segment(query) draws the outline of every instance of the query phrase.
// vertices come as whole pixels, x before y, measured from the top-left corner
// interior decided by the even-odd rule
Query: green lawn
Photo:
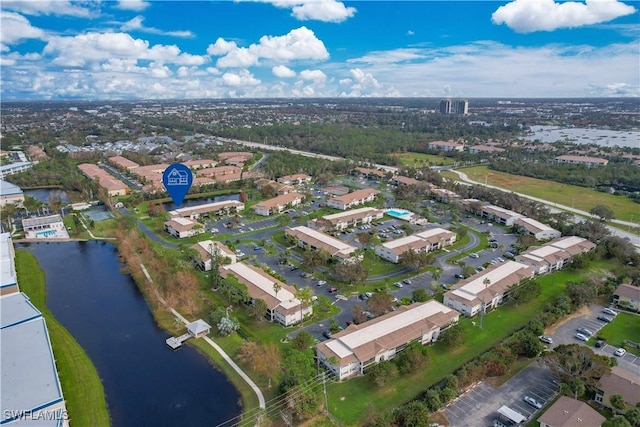
[[[479,182],[483,182],[512,191],[518,192],[585,211],[589,212],[595,205],[605,205],[612,209],[617,220],[633,221],[633,215],[638,222],[638,205],[628,198],[600,192],[583,187],[559,183],[551,181],[509,174],[492,170],[485,166],[468,167],[459,170],[465,173],[472,179]],[[445,176],[460,180],[456,174],[449,172]]]
[[[404,153],[395,153],[391,155],[397,158],[401,161],[404,166],[415,167],[419,167],[423,166],[423,163],[427,165],[430,163],[434,165],[442,166],[453,165],[455,161],[453,158],[437,156],[437,155],[428,154],[412,152],[408,152]]]
[[[71,425],[84,426],[110,426],[110,420],[103,387],[99,375],[88,356],[82,348],[66,329],[60,324],[46,307],[46,299],[45,276],[36,259],[31,253],[23,251],[16,251],[15,260],[19,286],[22,292],[29,296],[30,300],[43,314],[46,321],[67,408]]]
[[[525,325],[534,314],[540,311],[546,302],[563,291],[567,280],[577,280],[605,267],[607,264],[595,263],[589,268],[582,271],[560,271],[538,279],[542,286],[541,295],[535,300],[520,306],[503,306],[488,314],[484,319],[484,329],[479,328],[479,320],[463,318],[461,322],[465,331],[465,344],[452,349],[445,348],[440,342],[430,346],[431,358],[430,367],[413,375],[401,377],[395,380],[391,384],[381,388],[375,387],[368,377],[358,377],[342,383],[334,383],[327,387],[330,413],[347,425],[354,425],[363,418],[369,405],[381,413],[397,407],[410,400],[467,362],[493,347],[498,343]]]
[[[619,313],[612,322],[604,326],[598,333],[598,337],[606,340],[607,344],[617,347],[623,347],[624,340],[629,340],[636,343],[640,343],[640,316],[627,313]],[[640,356],[640,349],[624,346],[630,352]]]

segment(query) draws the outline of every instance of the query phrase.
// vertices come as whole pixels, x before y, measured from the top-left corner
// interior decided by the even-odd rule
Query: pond
[[[102,242],[91,241],[56,243],[20,244],[16,248],[28,250],[35,255],[46,274],[47,306],[86,351],[97,369],[102,380],[113,426],[193,426],[216,425],[240,415],[239,395],[227,378],[193,347],[186,345],[176,351],[170,350],[165,341],[170,335],[158,327],[146,302],[131,276],[121,273],[116,246]]]

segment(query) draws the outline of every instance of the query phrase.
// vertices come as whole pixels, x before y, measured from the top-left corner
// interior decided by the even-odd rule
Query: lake
[[[239,395],[228,379],[194,348],[187,345],[176,351],[169,349],[164,340],[170,335],[158,327],[144,298],[131,277],[120,272],[117,247],[104,242],[91,241],[56,243],[16,244],[17,248],[28,250],[35,255],[46,274],[47,306],[86,351],[97,369],[103,383],[113,426],[192,426],[217,425],[240,414]]]
[[[559,141],[577,144],[596,144],[600,146],[615,146],[640,148],[640,132],[636,131],[617,131],[600,129],[580,128],[571,128],[552,126],[531,126],[531,130],[532,134],[525,137],[526,140],[533,141],[538,140],[543,143],[551,143]]]

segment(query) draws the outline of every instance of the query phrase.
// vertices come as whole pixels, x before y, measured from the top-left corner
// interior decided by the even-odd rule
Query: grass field
[[[598,336],[599,337],[606,340],[607,344],[617,347],[623,347],[624,340],[629,340],[640,344],[640,317],[632,314],[624,313],[619,313],[612,322],[606,325],[599,331]],[[624,346],[630,352],[640,356],[640,349],[633,348]]]
[[[540,296],[529,303],[517,306],[502,306],[485,317],[483,330],[473,324],[471,319],[462,319],[461,323],[465,332],[465,343],[453,349],[446,349],[440,342],[430,346],[431,361],[429,367],[413,375],[400,377],[385,387],[376,387],[368,376],[358,377],[342,383],[334,383],[327,387],[330,413],[347,425],[357,425],[358,421],[363,419],[364,415],[371,407],[380,412],[385,412],[410,400],[467,362],[488,350],[526,324],[533,315],[541,310],[546,302],[563,291],[567,281],[580,279],[603,269],[614,268],[603,263],[598,263],[583,271],[560,271],[538,279],[542,289]]]
[[[404,153],[395,153],[391,155],[397,158],[401,161],[404,166],[415,167],[421,167],[423,162],[426,166],[430,163],[437,166],[446,166],[454,164],[454,159],[451,158],[428,154],[412,152],[408,152]]]
[[[511,191],[518,192],[585,211],[589,212],[595,205],[606,205],[612,209],[616,219],[628,221],[639,220],[640,206],[629,199],[621,196],[617,196],[596,191],[587,188],[505,173],[491,170],[486,165],[460,169],[460,171],[465,173],[473,180],[495,186]],[[443,176],[459,179],[457,175],[451,172],[443,172]]]
[[[46,299],[45,276],[36,259],[31,253],[23,251],[16,251],[15,260],[19,284],[21,291],[28,295],[31,301],[42,313],[45,318],[55,358],[63,393],[71,424],[79,426],[110,426],[110,420],[103,387],[99,375],[88,356],[82,348],[66,329],[60,324],[46,307]]]

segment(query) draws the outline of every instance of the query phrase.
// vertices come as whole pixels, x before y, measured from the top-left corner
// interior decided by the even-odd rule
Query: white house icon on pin
[[[169,173],[167,177],[167,186],[182,185],[188,185],[188,176],[186,172],[178,169],[174,168]]]

